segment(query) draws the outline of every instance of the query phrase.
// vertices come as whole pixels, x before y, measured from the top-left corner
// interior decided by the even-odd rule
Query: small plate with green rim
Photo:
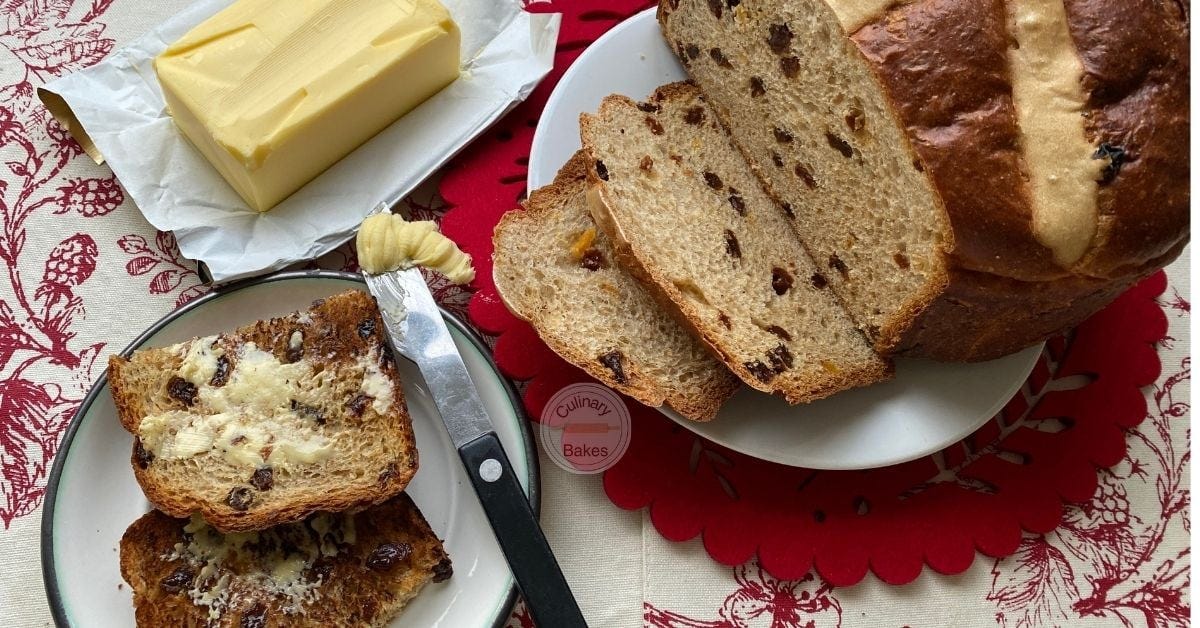
[[[55,621],[60,626],[133,626],[132,594],[119,571],[119,541],[127,526],[151,508],[135,480],[129,463],[134,438],[119,424],[105,376],[100,379],[83,401],[64,438],[49,478],[42,520],[42,562],[45,587]],[[445,546],[455,566],[454,575],[446,582],[427,585],[390,626],[496,627],[505,624],[517,593],[506,563],[415,364],[402,359],[397,362],[419,450],[420,468],[407,490]],[[311,301],[350,289],[366,290],[360,275],[325,270],[281,273],[220,288],[165,316],[121,352],[125,356],[140,348],[168,345],[195,337],[233,330],[244,324],[309,308]],[[540,508],[536,449],[522,407],[510,383],[499,374],[484,343],[461,322],[443,309],[447,324],[535,512]]]

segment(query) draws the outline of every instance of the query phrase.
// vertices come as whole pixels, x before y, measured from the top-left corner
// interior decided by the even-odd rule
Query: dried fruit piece
[[[807,167],[800,163],[797,163],[794,169],[795,174],[800,178],[809,189],[814,189],[817,187],[817,183],[814,177]]]
[[[836,253],[830,255],[828,263],[829,267],[836,270],[841,274],[843,278],[848,279],[849,270],[845,263],[840,259]]]
[[[788,218],[793,219],[795,218],[795,214],[793,208],[791,204],[784,202],[781,207]]]
[[[365,562],[367,567],[376,571],[390,571],[399,563],[407,559],[411,555],[412,549],[411,545],[403,542],[399,543],[382,543],[370,553]]]
[[[687,44],[684,49],[687,57],[691,60],[695,60],[700,55],[700,51],[699,47],[695,44]]]
[[[222,387],[227,383],[231,368],[231,363],[227,356],[223,355],[217,357],[216,362],[216,369],[212,377],[210,378],[209,385],[213,387]]]
[[[778,143],[792,143],[794,140],[794,136],[786,130],[779,127],[774,127],[773,132],[775,138]]]
[[[755,98],[764,95],[766,91],[765,86],[761,78],[752,75],[749,80],[751,96]]]
[[[717,19],[720,19],[722,16],[722,5],[721,0],[708,0],[708,6],[710,10]]]
[[[825,276],[818,272],[814,272],[811,277],[810,280],[814,288],[819,289],[825,289],[828,285],[828,281]]]
[[[321,408],[303,403],[294,399],[290,399],[290,409],[298,415],[305,418],[312,420],[319,425],[324,425],[326,421],[325,414]]]
[[[168,382],[167,389],[170,397],[179,401],[186,406],[190,406],[194,404],[197,393],[197,389],[195,385],[181,377],[173,376]]]
[[[658,105],[653,103],[645,102],[639,102],[637,106],[639,110],[648,113],[658,113],[662,108]]]
[[[776,373],[763,362],[757,360],[752,362],[745,362],[743,365],[754,377],[762,382],[767,383],[771,381]]]
[[[368,405],[373,401],[373,397],[364,393],[358,393],[348,402],[347,407],[352,416],[358,417],[362,415]]]
[[[609,180],[609,173],[607,168],[603,162],[597,159],[595,163],[595,168],[597,175],[600,179],[605,181]]]
[[[718,317],[719,322],[728,330],[732,330],[732,324],[730,319],[727,314],[723,312],[719,312]]]
[[[772,150],[771,155],[772,163],[777,167],[783,168],[784,162],[781,156]]]
[[[442,582],[450,578],[453,572],[452,568],[452,564],[448,558],[444,558],[439,563],[434,566],[433,571],[434,575],[432,581],[436,583]]]
[[[1106,142],[1099,145],[1096,151],[1093,155],[1093,159],[1104,159],[1109,162],[1103,166],[1101,174],[1101,183],[1110,183],[1119,173],[1121,168],[1127,157],[1127,153],[1125,149]]]
[[[195,573],[190,566],[184,565],[177,568],[160,581],[160,586],[163,591],[170,594],[174,594],[191,588],[193,581],[195,577]]]
[[[791,368],[793,365],[793,358],[786,346],[780,343],[777,347],[768,351],[767,356],[774,371],[778,373]]]
[[[695,106],[689,108],[685,111],[684,120],[688,125],[697,125],[701,124],[705,121],[706,115],[702,106]]]
[[[720,48],[713,48],[708,52],[713,61],[719,66],[728,69],[732,69],[733,66]]]
[[[733,209],[741,216],[745,216],[747,212],[746,206],[744,200],[735,188],[729,187],[731,194],[728,200]]]
[[[134,455],[134,459],[138,467],[145,470],[154,460],[154,455],[145,448],[140,438],[135,439]]]
[[[648,154],[641,159],[639,163],[639,169],[644,172],[648,173],[652,171],[653,167],[653,160]]]
[[[645,122],[653,135],[663,135],[665,131],[661,124],[652,116],[645,116]]]
[[[772,279],[771,284],[776,294],[782,296],[791,288],[794,282],[793,278],[787,270],[775,266],[772,270]]]
[[[580,261],[580,266],[585,269],[593,272],[606,267],[606,262],[602,253],[597,249],[593,248],[589,248],[583,255]]]
[[[792,339],[791,335],[787,331],[781,327],[776,325],[771,325],[765,328],[766,331],[786,341],[791,341]]]
[[[581,260],[585,252],[592,247],[598,231],[593,227],[589,227],[577,236],[570,249],[570,255],[573,260]]]
[[[798,58],[794,56],[788,56],[790,57],[785,57],[780,60],[780,69],[785,76],[789,78],[795,78],[798,74],[800,70],[800,62]]]
[[[628,382],[624,371],[622,362],[623,356],[620,351],[614,350],[598,357],[598,361],[612,372],[615,380],[622,385]]]
[[[729,230],[725,230],[725,234],[726,250],[728,255],[736,259],[740,259],[741,257],[740,243],[733,232]]]
[[[825,134],[829,145],[843,155],[843,157],[850,158],[853,156],[854,152],[853,148],[848,142],[836,135],[827,131]]]
[[[787,24],[773,24],[769,26],[769,34],[767,38],[767,42],[769,46],[774,53],[782,55],[788,51],[791,45],[794,36]]]
[[[908,269],[910,266],[910,261],[904,253],[896,252],[893,257],[894,261],[899,268],[904,269]]]
[[[250,479],[249,482],[253,487],[261,491],[270,491],[273,487],[273,471],[271,467],[263,467],[255,470]]]
[[[237,486],[230,490],[227,496],[226,501],[230,508],[239,511],[246,511],[250,507],[254,500],[254,495],[250,488],[245,486]]]
[[[703,173],[703,177],[706,183],[710,188],[718,190],[723,189],[724,185],[720,177],[714,173],[707,171]]]
[[[826,371],[831,374],[837,374],[841,371],[836,365],[831,362],[827,360],[821,360],[820,363],[822,367]]]

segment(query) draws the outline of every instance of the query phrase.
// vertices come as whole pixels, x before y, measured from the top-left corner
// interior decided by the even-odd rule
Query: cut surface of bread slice
[[[135,437],[132,459],[134,474],[150,502],[170,516],[187,517],[196,512],[222,532],[254,530],[301,519],[315,511],[338,511],[381,502],[403,490],[419,466],[413,433],[400,382],[374,300],[362,291],[352,290],[315,302],[310,310],[252,324],[232,332],[135,352],[129,359],[114,355],[109,364],[110,385],[120,421]]]
[[[593,217],[617,243],[620,256],[656,287],[735,374],[757,389],[781,395],[792,403],[807,402],[853,386],[870,384],[890,376],[890,364],[879,358],[829,290],[829,271],[816,268],[788,224],[784,212],[767,195],[702,98],[698,89],[688,82],[661,86],[647,103],[616,95],[605,98],[597,115],[584,114],[580,120],[583,145],[588,154],[589,176],[595,185],[589,199]]]
[[[532,192],[523,209],[506,213],[495,230],[494,279],[503,301],[517,316],[530,322],[550,349],[607,385],[649,406],[666,405],[688,418],[701,421],[712,420],[723,402],[739,387],[739,381],[657,302],[649,290],[617,264],[608,236],[598,230],[587,209],[587,170],[585,154],[577,151],[549,185]]]
[[[120,541],[120,572],[131,588],[138,627],[262,627],[383,626],[429,583],[447,580],[452,574],[452,564],[436,535],[407,495],[402,494],[359,513],[319,513],[303,520],[261,531],[222,535],[198,517],[179,520],[153,510],[131,524]]]
[[[942,254],[953,239],[939,201],[871,69],[843,32],[836,15],[822,0],[789,0],[785,2],[747,2],[717,19],[702,0],[682,0],[659,9],[663,30],[738,146],[777,201],[793,206],[790,222],[857,323],[873,340],[883,338],[883,350],[943,288],[947,277]]]

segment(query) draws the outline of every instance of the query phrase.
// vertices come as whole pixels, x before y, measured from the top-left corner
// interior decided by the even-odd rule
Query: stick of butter
[[[460,31],[438,0],[239,0],[188,32],[155,59],[155,68],[171,115],[183,133],[254,210],[266,211],[407,112],[455,80],[459,74]]]

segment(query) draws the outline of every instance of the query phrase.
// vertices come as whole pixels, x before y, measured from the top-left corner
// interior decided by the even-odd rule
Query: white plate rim
[[[40,522],[40,550],[44,590],[55,626],[72,627],[60,587],[54,560],[54,523],[59,484],[76,434],[96,400],[107,391],[108,380],[106,371],[95,382],[76,411],[62,438],[47,481]],[[500,372],[489,350],[477,332],[452,313],[438,306],[448,325],[463,334],[491,367],[504,390],[517,419],[516,426],[522,447],[520,452],[508,452],[524,456],[528,471],[527,495],[535,517],[540,517],[541,498],[539,457],[524,405],[511,380]],[[241,290],[273,282],[303,279],[324,279],[345,281],[366,285],[359,273],[327,270],[299,270],[280,272],[244,280],[218,287],[163,316],[129,343],[118,355],[127,357],[172,322],[209,302]],[[508,621],[519,592],[510,574],[507,592],[489,626],[493,628],[500,628]]]
[[[665,406],[653,408],[688,431],[713,443],[754,458],[790,467],[832,471],[873,469],[887,467],[920,459],[936,453],[972,434],[994,417],[1021,389],[1034,369],[1045,343],[1039,343],[1003,358],[1021,359],[1020,371],[1022,376],[1006,383],[1002,395],[997,395],[985,414],[981,409],[974,420],[961,422],[952,433],[948,431],[935,442],[887,456],[880,456],[868,462],[861,461],[836,463],[827,461],[803,461],[754,448],[746,443],[736,442],[710,430],[711,423],[700,423],[687,419]],[[625,35],[628,31],[645,26],[645,22],[657,22],[657,8],[651,7],[633,14],[604,33],[585,48],[564,73],[552,91],[540,116],[532,139],[526,184],[529,191],[552,182],[553,176],[542,173],[557,170],[560,164],[544,164],[545,150],[537,150],[552,142],[555,136],[551,126],[558,117],[557,112],[572,95],[570,88],[577,75],[587,76],[589,58],[600,54],[612,41]],[[641,99],[645,95],[629,95]],[[676,80],[689,80],[685,76]],[[746,394],[742,389],[737,394]]]

